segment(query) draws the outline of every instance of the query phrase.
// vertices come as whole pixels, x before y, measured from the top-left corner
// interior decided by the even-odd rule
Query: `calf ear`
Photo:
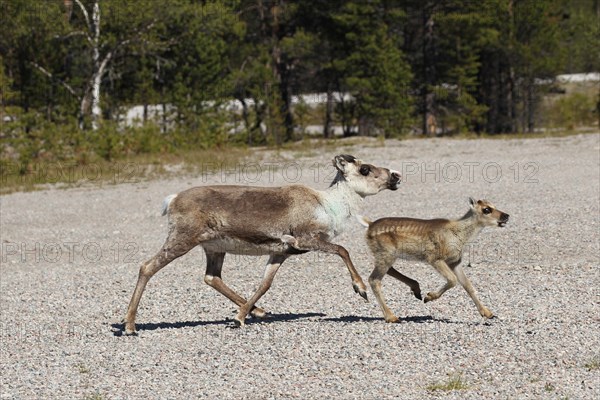
[[[471,208],[474,208],[476,201],[471,197],[469,197],[469,203]]]
[[[341,172],[345,172],[346,167],[349,163],[353,163],[357,160],[354,156],[342,154],[335,157],[333,161],[333,165]]]

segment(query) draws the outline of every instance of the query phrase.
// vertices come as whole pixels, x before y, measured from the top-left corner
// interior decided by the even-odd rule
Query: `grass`
[[[594,358],[585,364],[584,363],[584,367],[590,371],[595,371],[600,370],[600,356],[595,356]]]
[[[79,373],[84,374],[86,374],[90,372],[90,369],[83,364],[78,364],[77,366]]]
[[[310,157],[317,155],[319,151],[325,149],[333,153],[338,154],[345,151],[353,151],[355,147],[366,148],[370,148],[385,147],[386,143],[383,136],[374,137],[354,136],[345,138],[340,136],[327,139],[316,136],[310,136],[306,135],[302,140],[294,142],[284,143],[277,151],[291,151],[294,159]]]
[[[222,169],[229,170],[258,151],[271,148],[249,148],[230,146],[220,148],[180,151],[176,153],[162,153],[140,154],[110,161],[99,158],[92,161],[52,161],[36,160],[25,165],[10,161],[0,161],[0,195],[20,191],[33,191],[47,188],[47,184],[54,184],[56,188],[72,188],[90,184],[95,186],[125,183],[134,183],[177,175],[204,175],[214,173]],[[297,159],[314,156],[324,150],[332,153],[351,152],[357,147],[384,147],[386,143],[382,137],[356,137],[327,139],[306,136],[302,141],[286,143],[274,150],[272,156],[277,157],[282,152],[290,152],[293,158]],[[464,134],[448,137],[458,139],[501,139],[561,137],[583,133],[579,131],[565,130],[540,133],[522,134],[482,135],[478,136],[473,133]],[[422,139],[422,136],[410,136],[411,139]]]
[[[427,386],[427,390],[432,391],[445,391],[462,390],[466,390],[471,387],[462,379],[462,374],[454,374],[449,377],[448,381],[440,383],[434,383]]]
[[[596,134],[600,131],[599,127],[595,126],[585,130],[569,129],[565,129],[547,130],[543,132],[535,132],[531,133],[527,132],[492,134],[487,133],[477,134],[473,132],[462,133],[451,136],[447,136],[447,138],[462,139],[493,139],[497,140],[518,139],[531,139],[554,138],[559,138],[583,134]]]
[[[93,162],[80,163],[75,161],[55,161],[49,162],[43,161],[33,162],[26,166],[21,165],[17,162],[2,162],[0,173],[0,194],[6,194],[19,191],[32,191],[47,188],[47,184],[53,184],[60,188],[69,188],[87,185],[105,185],[142,182],[147,180],[183,174],[193,175],[204,174],[210,174],[222,169],[232,168],[250,154],[249,150],[243,148],[234,147],[225,149],[184,151],[177,154],[142,154],[112,161],[100,159]]]
[[[101,393],[97,392],[91,394],[85,395],[83,399],[86,400],[104,400],[105,398]]]

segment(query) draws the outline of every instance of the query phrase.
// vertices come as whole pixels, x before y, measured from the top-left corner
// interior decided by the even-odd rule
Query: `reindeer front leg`
[[[436,292],[428,292],[424,300],[425,303],[435,300],[442,296],[447,290],[455,286],[457,281],[457,278],[445,261],[441,260],[437,260],[432,263],[432,266],[446,279],[446,283]]]
[[[355,292],[368,301],[366,286],[354,266],[350,258],[348,251],[342,246],[329,242],[325,239],[323,234],[317,234],[319,235],[303,236],[296,236],[285,235],[280,239],[297,250],[320,251],[331,254],[336,254],[342,258],[351,276],[353,288]]]
[[[472,299],[481,315],[485,318],[493,318],[494,316],[492,312],[488,308],[484,306],[478,298],[475,290],[470,281],[465,274],[461,266],[457,264],[453,269],[453,270],[459,282],[467,292]]]
[[[254,295],[243,305],[239,309],[238,313],[234,319],[234,323],[239,327],[244,326],[247,314],[253,309],[255,304],[269,289],[276,273],[281,265],[287,257],[287,255],[271,255],[266,266],[263,279]]]

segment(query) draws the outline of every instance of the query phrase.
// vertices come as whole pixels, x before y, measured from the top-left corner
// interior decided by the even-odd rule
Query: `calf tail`
[[[368,228],[371,225],[373,221],[371,221],[368,217],[360,215],[356,215],[356,217],[359,223],[364,226]]]

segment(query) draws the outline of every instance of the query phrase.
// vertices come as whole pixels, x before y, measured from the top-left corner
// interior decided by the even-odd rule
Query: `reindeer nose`
[[[392,170],[391,175],[392,180],[397,181],[395,182],[400,181],[401,177],[401,175],[397,172],[393,171]]]
[[[500,220],[504,222],[508,221],[509,217],[509,214],[503,213],[501,216]]]

